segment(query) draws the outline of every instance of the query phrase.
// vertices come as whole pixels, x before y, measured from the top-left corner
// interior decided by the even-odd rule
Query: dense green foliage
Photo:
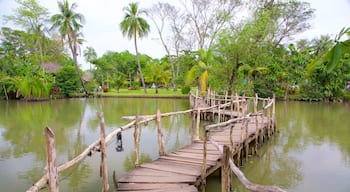
[[[320,36],[310,40],[302,39],[290,41],[297,34],[307,30],[310,26],[309,21],[314,11],[308,3],[294,0],[264,1],[252,0],[244,4],[237,0],[218,7],[215,1],[201,1],[189,0],[184,3],[182,9],[168,4],[159,3],[149,10],[143,10],[136,2],[123,9],[125,15],[119,26],[123,35],[134,41],[136,55],[127,51],[119,52],[109,51],[98,58],[94,47],[87,47],[83,53],[85,60],[91,64],[89,72],[82,72],[77,62],[77,57],[80,47],[83,42],[81,31],[84,21],[83,15],[75,12],[77,5],[66,0],[58,3],[61,12],[50,17],[46,9],[34,0],[15,0],[20,5],[11,16],[5,16],[6,21],[13,23],[17,28],[3,27],[0,33],[0,98],[15,98],[34,99],[48,97],[52,86],[61,93],[67,95],[83,90],[93,92],[100,86],[107,90],[124,88],[136,90],[143,86],[146,93],[146,88],[169,88],[180,88],[185,95],[190,87],[198,87],[204,96],[208,88],[221,93],[225,92],[252,95],[256,93],[264,97],[272,97],[274,93],[280,98],[298,98],[332,100],[337,100],[348,97],[350,90],[345,89],[350,77],[350,28],[343,28],[333,42],[330,36]],[[150,29],[146,19],[149,14],[157,28],[161,42],[167,55],[160,59],[155,59],[138,52],[137,39],[146,37]],[[64,67],[59,71],[45,71],[42,65],[46,63],[56,63]],[[249,18],[239,20],[234,15],[234,10],[245,8],[249,13]],[[206,8],[206,15],[200,15],[201,8]],[[58,30],[46,32],[45,27]],[[71,51],[72,58],[68,57],[67,48]],[[51,18],[49,23],[45,18]],[[66,43],[64,48],[62,41]]]

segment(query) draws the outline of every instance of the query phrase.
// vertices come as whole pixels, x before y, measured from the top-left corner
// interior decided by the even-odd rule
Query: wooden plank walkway
[[[197,187],[200,186],[203,160],[203,141],[194,141],[193,143],[176,151],[160,157],[153,162],[142,164],[137,168],[129,172],[118,180],[118,191],[182,191],[187,192],[198,191]],[[256,131],[257,133],[255,120],[251,120],[248,124],[248,137],[246,137],[246,129],[242,127],[242,123],[234,124],[232,131],[232,137],[234,145],[233,149],[233,154],[237,153],[240,148],[244,145],[244,140],[241,138],[247,138],[249,142],[254,141]],[[207,175],[211,174],[221,166],[221,160],[222,156],[215,146],[208,141],[207,148]],[[221,145],[230,145],[230,129],[226,129],[218,132],[211,133],[211,138]],[[268,121],[267,118],[258,118],[258,132],[260,133],[265,132],[268,125]]]

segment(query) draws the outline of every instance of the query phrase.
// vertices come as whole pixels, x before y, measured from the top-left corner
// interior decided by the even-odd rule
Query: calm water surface
[[[121,119],[123,115],[142,115],[155,114],[157,107],[162,113],[188,109],[189,105],[187,100],[167,99],[138,99],[108,98],[106,99],[83,99],[59,100],[48,102],[28,103],[15,101],[7,102],[0,101],[0,192],[25,191],[43,175],[46,162],[46,155],[44,129],[47,125],[55,131],[57,156],[59,164],[66,162],[82,152],[87,146],[99,138],[99,122],[96,111],[103,111],[105,119],[107,134],[129,122]],[[100,154],[96,154],[91,157],[87,157],[83,162],[60,175],[60,191],[77,191],[92,192],[101,191],[101,181],[99,177]],[[110,185],[113,189],[112,174],[114,169],[119,177],[133,166],[133,130],[127,130],[122,133],[124,152],[115,152],[115,138],[108,147],[107,158],[109,171]],[[164,138],[167,151],[171,151],[188,144],[191,138],[189,116],[182,115],[163,119]],[[154,122],[141,127],[140,152],[140,161],[148,161],[158,157],[157,131]]]
[[[278,133],[267,142],[260,151],[260,157],[249,158],[249,162],[245,164],[242,170],[251,181],[256,183],[270,185],[277,185],[292,192],[350,192],[350,107],[348,103],[337,104],[331,103],[317,103],[289,102],[287,103],[278,103],[276,116],[277,118]],[[218,177],[213,177],[209,180],[208,191],[216,191],[220,186]],[[233,179],[234,191],[247,192],[237,179]]]
[[[162,112],[167,112],[187,109],[189,104],[187,100],[157,99],[123,99],[109,98],[107,99],[78,99],[36,103],[12,102],[0,102],[0,191],[24,191],[28,188],[44,174],[43,168],[46,164],[44,128],[49,125],[54,131],[56,136],[56,143],[59,163],[66,162],[78,154],[99,137],[98,119],[96,114],[97,110],[104,112],[107,134],[128,122],[121,119],[123,115],[147,114],[154,114],[158,106]],[[349,104],[307,103],[290,102],[277,104],[277,110],[278,132],[259,150],[260,156],[251,158],[241,169],[252,182],[269,185],[274,184],[291,191],[300,192],[321,191],[350,192],[350,108]],[[82,191],[93,192],[101,190],[99,171],[100,155],[96,154],[91,157],[87,157],[83,162],[60,175],[60,191]],[[189,143],[191,138],[190,123],[190,117],[183,115],[164,119],[163,123],[166,148],[168,152]],[[133,149],[133,130],[128,130],[123,133],[124,152],[115,152],[115,139],[108,147],[108,157],[109,179],[115,169],[118,178],[132,167]],[[156,126],[151,123],[141,128],[141,160],[145,161],[157,158],[158,152]],[[207,191],[215,192],[220,190],[219,178],[214,176],[208,179]],[[234,186],[234,191],[246,191],[237,180],[233,178]],[[110,180],[111,188],[113,182]]]

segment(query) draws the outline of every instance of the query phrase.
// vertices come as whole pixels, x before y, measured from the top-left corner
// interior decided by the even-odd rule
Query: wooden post
[[[218,104],[218,122],[216,123],[220,123],[221,119],[220,120],[221,112],[220,114],[221,110],[220,101]]]
[[[48,127],[46,127],[45,132],[46,139],[47,155],[47,172],[48,184],[48,188],[49,192],[58,192],[59,190],[58,179],[58,175],[56,157],[55,140],[55,136],[51,129]]]
[[[268,136],[271,137],[271,108],[270,106],[267,110],[267,122],[268,134],[269,132]],[[269,100],[271,101],[270,98]]]
[[[157,109],[156,116],[157,126],[158,134],[158,138],[159,152],[159,156],[161,156],[165,155],[165,150],[163,137],[162,128],[161,118],[161,114],[159,109]]]
[[[194,107],[197,107],[198,105],[198,88],[196,89],[195,102]]]
[[[254,153],[257,153],[258,151],[258,146],[259,140],[258,142],[259,134],[258,119],[258,113],[257,115],[258,109],[258,94],[256,93],[254,102],[254,106],[255,120],[256,127],[255,140],[255,146]]]
[[[234,117],[234,98],[232,93],[231,97],[230,102],[231,100],[231,105],[230,108],[231,106],[230,112],[231,110],[231,119],[235,118]]]
[[[207,145],[208,135],[208,131],[206,130],[204,131],[203,146],[203,162],[201,178],[202,183],[201,184],[201,188],[202,192],[205,192],[206,180],[207,163]]]
[[[200,120],[200,110],[198,107],[197,112],[197,118],[196,121],[197,119],[194,135],[195,133],[194,137],[194,140],[199,140],[199,134]]]
[[[134,135],[134,155],[135,157],[134,166],[137,167],[139,166],[139,130],[138,123],[139,119],[138,121],[138,116],[136,116],[135,124]]]
[[[237,108],[237,116],[240,117],[241,116],[240,113],[240,103],[239,98],[237,92],[236,94]]]
[[[105,139],[105,127],[103,114],[104,113],[100,112],[98,114],[100,121],[100,142],[101,156],[101,160],[100,171],[103,183],[103,192],[108,192],[109,188],[108,179],[108,172],[106,160],[107,160],[106,146]]]
[[[229,163],[231,153],[229,147],[226,145],[224,145],[223,148],[222,167],[221,165],[221,191],[224,192],[230,192],[231,190],[231,176],[230,176],[231,171]]]
[[[273,95],[273,109],[272,113],[273,123],[274,130],[275,132],[277,128],[276,117],[276,98],[274,93]]]

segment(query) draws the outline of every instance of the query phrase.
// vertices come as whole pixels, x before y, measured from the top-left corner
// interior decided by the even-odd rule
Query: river
[[[30,103],[13,101],[0,101],[0,191],[8,192],[17,191],[25,191],[43,175],[46,161],[44,129],[47,125],[55,132],[58,163],[60,164],[69,160],[79,153],[99,137],[99,121],[96,113],[101,110],[104,114],[107,134],[128,122],[120,118],[125,115],[137,115],[154,114],[158,107],[162,113],[188,109],[189,105],[187,100],[169,99],[145,99],[105,98],[103,99],[81,99],[57,100],[46,102],[34,102]],[[312,103],[294,102],[282,103],[277,104],[277,118],[278,132],[260,149],[258,157],[252,157],[241,169],[251,181],[261,184],[277,185],[290,191],[332,191],[341,192],[350,191],[350,123],[348,123],[350,111],[348,104]],[[96,154],[91,157],[87,157],[79,165],[72,168],[60,175],[60,191],[82,191],[93,192],[101,190],[101,181],[99,177],[99,167],[100,155]],[[163,119],[165,145],[168,152],[172,151],[189,143],[191,138],[190,119],[186,114]],[[110,183],[112,188],[111,174],[115,170],[118,178],[132,168],[133,148],[133,130],[128,130],[122,133],[124,152],[115,152],[115,139],[109,144],[107,153]],[[157,158],[158,152],[156,126],[152,123],[141,127],[140,156],[144,162]],[[214,176],[208,179],[207,191],[219,191],[221,178]],[[246,191],[237,179],[233,179],[234,191]]]

